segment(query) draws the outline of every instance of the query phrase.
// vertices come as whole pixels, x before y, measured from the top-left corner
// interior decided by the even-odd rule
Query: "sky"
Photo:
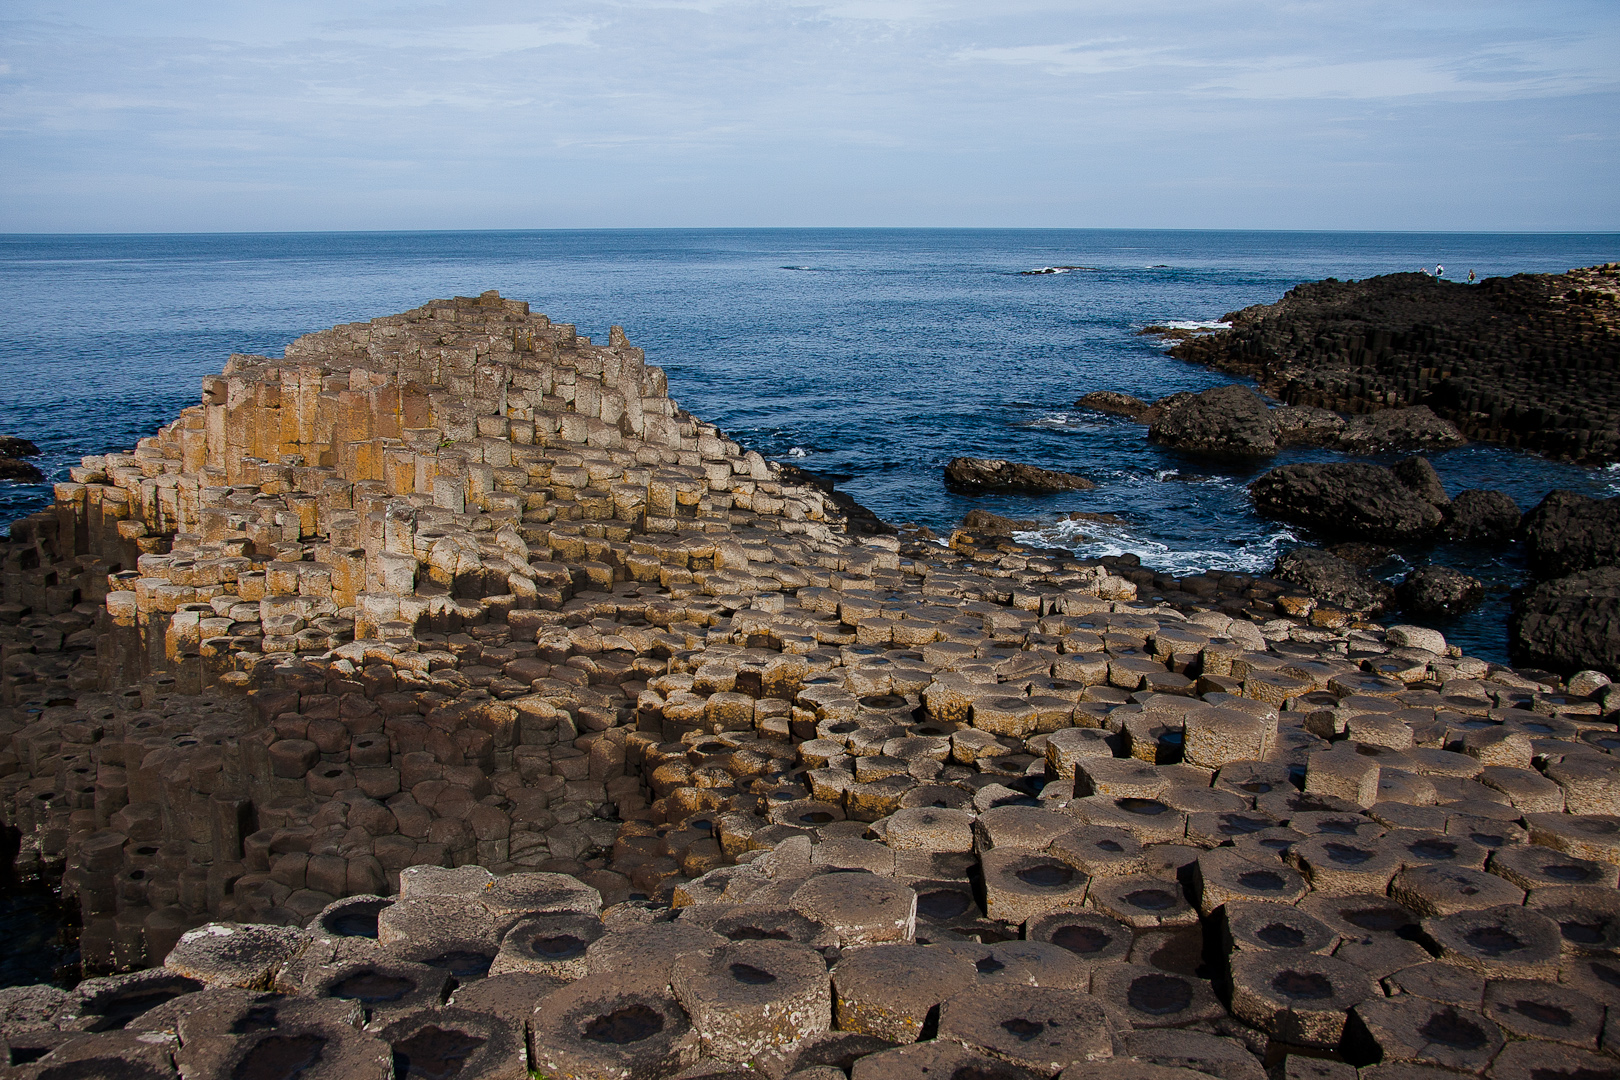
[[[827,0],[489,0],[442,5],[372,0],[274,3],[8,0],[0,6],[0,232],[117,232],[638,227],[891,226],[1617,231],[1620,223],[1620,4],[1612,0]]]

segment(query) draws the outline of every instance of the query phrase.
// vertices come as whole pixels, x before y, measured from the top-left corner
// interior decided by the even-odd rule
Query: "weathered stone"
[[[948,487],[969,494],[988,491],[1012,490],[1039,493],[1089,489],[1095,486],[1094,482],[1080,476],[998,459],[958,457],[951,460],[945,468],[945,481]]]

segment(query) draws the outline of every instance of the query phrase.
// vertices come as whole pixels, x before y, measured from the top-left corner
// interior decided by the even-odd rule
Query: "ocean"
[[[1271,464],[1343,457],[1324,450],[1288,450],[1271,462],[1233,463],[1151,446],[1141,426],[1072,406],[1085,392],[1111,389],[1149,398],[1233,381],[1170,358],[1143,325],[1210,322],[1242,306],[1273,301],[1298,282],[1446,266],[1449,277],[1556,271],[1620,258],[1620,236],[1067,230],[850,230],[820,229],[84,236],[0,235],[0,287],[9,311],[0,335],[0,433],[32,438],[44,451],[37,461],[55,481],[82,455],[127,448],[198,399],[200,377],[219,371],[232,351],[276,355],[300,333],[405,310],[433,298],[497,289],[601,341],[615,323],[666,372],[681,405],[768,456],[848,478],[840,486],[885,519],[923,523],[944,536],[973,506],[1046,523],[1023,539],[1067,547],[1084,556],[1135,552],[1147,566],[1183,574],[1210,568],[1265,572],[1280,551],[1311,536],[1255,516],[1243,486]],[[1432,456],[1448,489],[1503,488],[1527,509],[1554,488],[1620,495],[1620,472],[1561,464],[1476,444]],[[1463,568],[1489,584],[1486,604],[1441,629],[1473,655],[1505,661],[1508,593],[1523,577],[1519,552],[1444,545],[1402,549],[1379,572],[1393,578],[1429,559]],[[942,487],[941,467],[954,455],[1002,457],[1083,474],[1099,482],[1097,489],[1042,498],[957,496]],[[0,524],[47,504],[50,485],[0,484]],[[1065,510],[1117,514],[1125,524],[1056,523]]]

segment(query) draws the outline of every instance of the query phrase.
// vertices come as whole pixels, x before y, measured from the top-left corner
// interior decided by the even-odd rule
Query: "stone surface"
[[[1420,616],[1444,617],[1461,615],[1477,606],[1484,596],[1483,585],[1479,580],[1449,567],[1434,565],[1417,567],[1405,577],[1395,592],[1402,609]]]
[[[1077,475],[1004,460],[959,457],[951,460],[945,467],[945,481],[947,486],[967,494],[998,491],[1019,491],[1038,494],[1094,488],[1094,482]]]
[[[1162,410],[1149,428],[1149,439],[1185,451],[1248,456],[1265,456],[1275,453],[1278,446],[1278,425],[1264,401],[1250,388],[1239,384],[1200,392]]]
[[[1310,526],[1327,535],[1358,539],[1401,542],[1421,539],[1433,533],[1443,521],[1442,511],[1402,484],[1388,468],[1363,463],[1291,464],[1271,470],[1249,485],[1256,510],[1266,516]]]
[[[1271,571],[1275,576],[1296,586],[1320,601],[1345,609],[1374,613],[1394,605],[1396,593],[1389,585],[1361,571],[1349,562],[1320,549],[1309,547],[1299,547],[1279,556]]]
[[[1589,668],[1620,672],[1620,568],[1609,566],[1543,582],[1526,590],[1515,604],[1509,626],[1511,645],[1516,659],[1525,664],[1540,664],[1561,672]]]

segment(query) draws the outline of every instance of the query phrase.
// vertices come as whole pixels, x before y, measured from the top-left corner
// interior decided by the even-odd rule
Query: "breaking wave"
[[[1115,557],[1130,554],[1138,556],[1145,568],[1181,576],[1213,570],[1257,574],[1267,573],[1287,547],[1299,543],[1299,537],[1290,529],[1282,528],[1266,533],[1232,548],[1177,548],[1158,540],[1133,534],[1128,525],[1083,520],[1058,522],[1035,530],[1013,533],[1015,542],[1039,546],[1065,548],[1080,558]]]

